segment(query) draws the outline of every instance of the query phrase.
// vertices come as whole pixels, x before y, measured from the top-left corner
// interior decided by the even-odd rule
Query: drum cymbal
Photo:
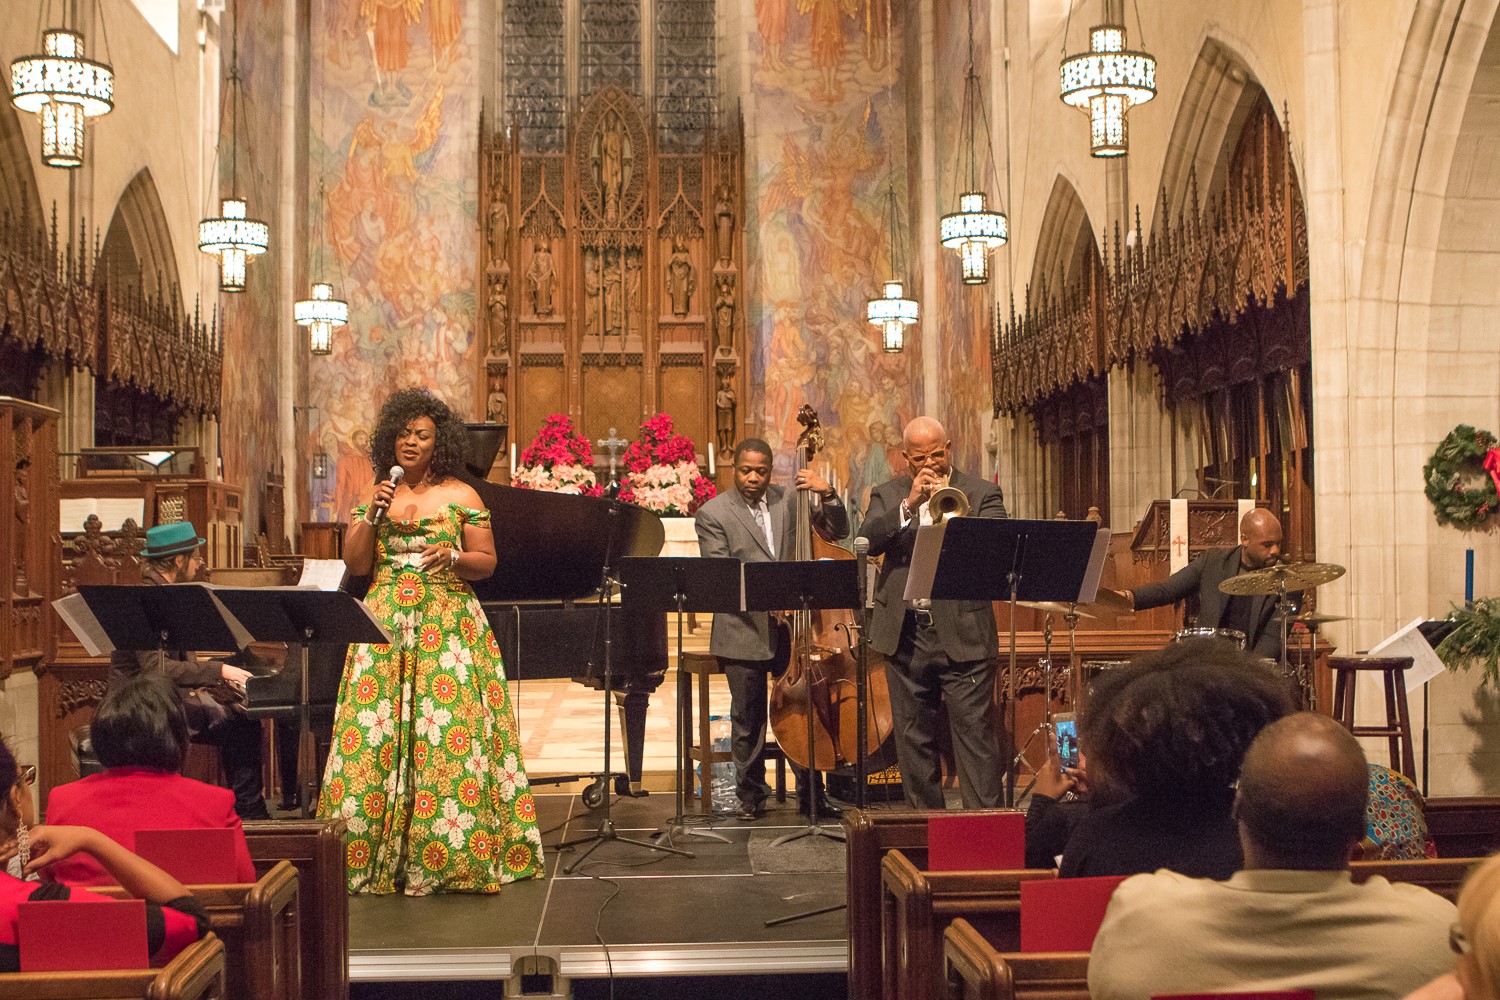
[[[1121,592],[1100,586],[1097,590],[1095,599],[1091,606],[1103,611],[1114,614],[1131,614],[1134,609],[1129,598]]]
[[[1319,612],[1311,612],[1294,616],[1293,621],[1314,625],[1338,621],[1351,620],[1350,616],[1326,614]]]
[[[1334,564],[1312,563],[1300,563],[1289,565],[1278,565],[1237,575],[1221,582],[1219,588],[1222,593],[1240,596],[1250,596],[1275,594],[1284,586],[1286,591],[1291,592],[1311,589],[1337,579],[1346,573],[1345,567]]]
[[[1066,615],[1072,610],[1081,618],[1093,619],[1098,617],[1068,604],[1060,602],[1039,602],[1017,601],[1017,606],[1033,610],[1062,615]]]

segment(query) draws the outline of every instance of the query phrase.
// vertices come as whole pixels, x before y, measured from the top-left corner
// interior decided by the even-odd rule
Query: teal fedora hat
[[[194,527],[190,522],[184,521],[158,525],[151,528],[146,532],[146,545],[140,556],[146,559],[155,559],[190,553],[206,541],[198,536]]]

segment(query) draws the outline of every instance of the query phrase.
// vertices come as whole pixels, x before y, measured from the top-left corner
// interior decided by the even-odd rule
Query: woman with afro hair
[[[352,646],[344,668],[318,816],[342,818],[347,823],[346,863],[350,891],[376,893],[497,892],[501,884],[542,874],[541,842],[497,642],[468,582],[488,577],[497,565],[489,514],[475,490],[457,477],[467,450],[466,428],[450,408],[425,388],[396,391],[382,406],[370,444],[375,481],[366,489],[344,540],[344,558],[351,575],[372,577],[365,604],[393,637],[390,644]],[[397,483],[390,480],[394,465],[404,472]]]

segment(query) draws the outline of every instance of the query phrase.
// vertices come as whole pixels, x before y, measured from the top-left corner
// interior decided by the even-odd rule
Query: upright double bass
[[[854,612],[846,610],[794,611],[791,621],[791,648],[788,668],[773,684],[770,696],[770,723],[778,743],[786,757],[798,765],[822,772],[853,766],[858,759],[859,714],[857,700],[858,662],[853,649],[858,621]],[[893,729],[884,661],[871,654],[868,664],[866,708],[866,754],[874,754]],[[800,561],[816,559],[854,559],[854,554],[825,539],[813,529],[811,492],[799,489],[796,500],[796,537],[794,558]],[[804,428],[797,441],[797,470],[810,466],[823,442],[817,413],[808,405],[803,405],[797,419]],[[812,735],[809,743],[809,715]]]

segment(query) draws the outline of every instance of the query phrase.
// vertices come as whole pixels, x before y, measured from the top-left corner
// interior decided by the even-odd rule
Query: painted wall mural
[[[475,261],[477,252],[475,156],[479,102],[473,45],[478,4],[459,0],[314,0],[309,195],[315,200],[319,178],[326,184],[325,247],[314,262],[350,303],[350,324],[335,334],[333,355],[309,363],[310,451],[324,450],[333,459],[327,479],[310,481],[311,515],[318,520],[343,520],[371,478],[367,433],[386,394],[402,386],[425,384],[469,418],[474,380]]]
[[[220,445],[226,481],[244,486],[245,541],[253,542],[259,529],[261,499],[268,471],[277,471],[279,451],[277,400],[280,374],[277,344],[285,318],[278,314],[277,224],[282,170],[289,165],[282,155],[282,93],[284,66],[281,31],[284,0],[238,0],[238,55],[244,95],[239,122],[238,193],[247,200],[249,214],[272,223],[273,251],[250,261],[245,292],[221,295],[224,365]],[[220,192],[231,193],[230,120],[225,114],[219,154]],[[229,71],[231,16],[222,16],[223,64],[226,77]]]
[[[889,94],[892,76],[887,59],[901,59],[902,5],[888,12],[888,0],[754,0],[749,120],[756,122],[748,143],[749,214],[751,389],[759,399],[764,434],[785,474],[799,429],[795,414],[804,401],[818,409],[827,440],[824,455],[861,510],[866,490],[900,469],[900,428],[919,411],[920,331],[896,356],[881,353],[877,331],[865,321],[865,302],[878,291],[889,269],[884,200],[888,171],[895,169],[898,195],[907,188],[903,141],[907,122],[902,90]],[[887,16],[893,18],[894,36],[887,45]]]

